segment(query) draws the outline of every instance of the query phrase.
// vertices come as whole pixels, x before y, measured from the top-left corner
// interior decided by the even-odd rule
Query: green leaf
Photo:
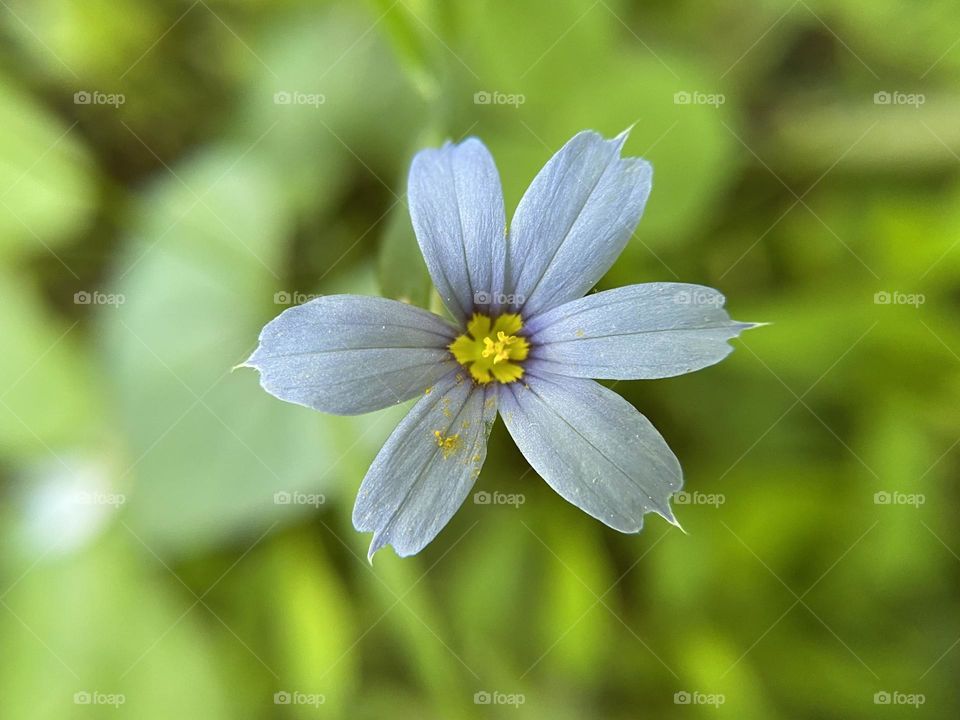
[[[253,351],[262,325],[286,307],[287,295],[300,288],[285,288],[279,272],[284,257],[283,206],[273,190],[280,183],[251,156],[235,165],[242,147],[210,152],[177,171],[178,178],[164,181],[145,199],[134,234],[143,240],[133,245],[117,266],[126,303],[106,323],[112,380],[122,424],[131,449],[127,473],[134,479],[129,521],[154,544],[178,551],[220,541],[235,533],[311,512],[320,500],[300,503],[274,493],[334,494],[342,479],[360,480],[368,460],[390,428],[391,411],[361,418],[334,418],[276,400],[261,389],[253,370],[230,371]]]
[[[432,285],[429,274],[414,233],[406,204],[399,203],[390,211],[383,237],[378,262],[378,275],[381,289],[385,296],[413,304],[425,308],[429,307]]]
[[[531,539],[545,555],[547,577],[543,594],[544,602],[540,619],[540,637],[543,647],[552,649],[543,659],[542,672],[565,678],[567,682],[588,684],[599,680],[607,663],[605,655],[610,648],[610,639],[628,632],[613,616],[604,603],[616,612],[617,594],[613,592],[604,596],[615,580],[599,541],[600,527],[588,527],[584,522],[584,531],[575,534],[556,524],[550,527],[551,534],[543,539],[543,545],[531,534]]]
[[[0,374],[5,379],[0,395],[0,456],[8,458],[47,455],[53,450],[96,437],[103,414],[97,384],[93,377],[88,358],[81,344],[76,322],[69,323],[56,319],[44,309],[38,292],[29,281],[0,270],[0,336],[5,347],[0,354]],[[113,312],[109,307],[104,306],[103,312]],[[84,310],[93,310],[93,306],[83,306]]]
[[[0,164],[0,256],[12,251],[55,252],[56,247],[84,225],[95,203],[96,183],[93,179],[90,159],[79,140],[75,126],[62,123],[41,108],[28,96],[17,89],[14,82],[0,73]]]
[[[374,12],[384,24],[385,32],[390,41],[399,60],[399,65],[406,73],[412,84],[424,99],[432,99],[436,94],[438,87],[436,74],[431,68],[432,60],[424,30],[429,27],[422,18],[428,9],[423,2],[416,0],[406,3],[397,3],[390,0],[370,0]]]
[[[355,628],[351,602],[321,546],[301,534],[271,544],[273,575],[270,601],[276,626],[271,632],[278,645],[280,671],[284,691],[323,696],[323,712],[344,716],[357,685],[357,655],[352,652],[355,639],[363,631]],[[309,705],[301,709],[306,717],[316,716],[316,709]],[[339,544],[334,541],[333,550],[339,550]]]
[[[148,566],[141,561],[150,554],[117,526],[113,534],[78,554],[33,553],[44,560],[37,565],[35,557],[26,558],[10,569],[21,579],[4,598],[5,611],[0,616],[5,651],[0,658],[0,691],[3,695],[5,717],[51,720],[78,716],[77,692],[124,696],[121,705],[98,704],[99,718],[115,712],[149,720],[172,717],[201,717],[217,720],[235,716],[227,711],[231,690],[219,670],[224,660],[210,640],[210,631],[218,633],[221,627],[215,619],[204,625],[206,610],[199,605],[190,609],[192,598],[177,582],[173,592],[165,580],[167,571],[150,557]],[[59,537],[49,537],[49,548],[59,545]],[[176,693],[170,690],[174,678],[171,669],[176,667]]]

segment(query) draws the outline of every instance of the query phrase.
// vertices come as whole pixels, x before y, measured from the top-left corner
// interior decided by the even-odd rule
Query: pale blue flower
[[[644,159],[619,157],[626,135],[607,141],[595,132],[580,132],[550,159],[521,199],[508,233],[499,176],[490,153],[477,138],[422,151],[413,160],[409,178],[409,207],[418,240],[433,281],[454,322],[419,308],[383,298],[343,295],[321,297],[283,312],[262,330],[259,346],[246,364],[260,370],[262,386],[275,397],[330,413],[354,416],[420,397],[380,450],[362,483],[352,517],[359,531],[374,532],[369,556],[389,543],[401,557],[417,553],[437,535],[468,495],[483,465],[490,430],[498,413],[530,465],[565,499],[619,532],[638,533],[646,513],[652,511],[675,523],[668,501],[683,485],[679,462],[652,424],[619,395],[591,379],[646,379],[676,376],[717,363],[732,350],[727,341],[753,325],[732,321],[723,308],[724,296],[708,287],[676,283],[639,284],[587,295],[620,255],[638,223],[651,189],[652,168]]]

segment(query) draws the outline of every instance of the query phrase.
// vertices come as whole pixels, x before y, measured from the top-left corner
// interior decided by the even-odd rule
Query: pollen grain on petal
[[[440,430],[434,430],[434,436],[435,442],[440,449],[444,459],[448,459],[460,448],[461,444],[459,433],[445,436]]]

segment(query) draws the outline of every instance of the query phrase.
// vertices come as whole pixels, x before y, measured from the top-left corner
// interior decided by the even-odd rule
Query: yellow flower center
[[[495,320],[476,312],[467,325],[467,331],[448,346],[457,361],[467,369],[478,383],[485,384],[495,380],[504,383],[514,382],[523,376],[524,370],[519,361],[525,360],[529,352],[529,342],[518,334],[523,327],[522,318],[517,314],[506,314],[498,316]]]

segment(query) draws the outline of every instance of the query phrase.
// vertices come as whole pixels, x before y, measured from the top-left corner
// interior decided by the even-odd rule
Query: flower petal
[[[725,297],[713,288],[681,283],[647,283],[628,286],[597,293],[565,304],[541,315],[528,325],[533,349],[531,356],[540,368],[563,375],[605,379],[646,379],[670,377],[694,371],[719,362],[734,349],[727,342],[755,324],[732,321],[723,307]]]
[[[517,299],[516,306],[527,319],[550,308],[584,295],[607,271],[622,251],[639,221],[651,189],[652,166],[640,158],[620,158],[620,151],[626,139],[625,133],[610,141],[594,132],[588,131],[576,135],[554,155],[533,181],[519,204],[511,224],[508,246],[507,286]]]
[[[479,473],[486,455],[487,439],[497,412],[496,391],[492,386],[479,387],[458,371],[438,383],[431,393],[419,401],[394,431],[375,459],[362,483],[353,512],[353,524],[358,531],[374,532],[368,557],[387,544],[392,545],[399,557],[417,553],[435,537],[462,504]]]
[[[492,297],[503,293],[503,270],[506,252],[504,207],[500,179],[492,157],[484,145],[474,137],[459,144],[446,143],[442,148],[421,151],[414,158],[409,175],[408,194],[411,218],[419,244],[435,286],[451,314],[460,321],[468,320],[476,306],[489,305]]]
[[[440,317],[419,308],[383,298],[348,295],[337,295],[317,298],[307,303],[287,309],[263,328],[258,348],[243,365],[259,369],[262,388],[278,398],[332,414],[349,415],[365,413],[402,402],[419,394],[458,366],[446,346],[457,336],[456,329]]]
[[[668,498],[682,487],[682,474],[678,461],[661,436],[648,420],[619,395],[591,380],[557,377],[546,372],[528,376],[527,384],[513,383],[501,388],[501,414],[518,447],[531,465],[555,491],[590,515],[621,532],[634,533],[642,528],[644,514],[653,510],[675,524]]]

